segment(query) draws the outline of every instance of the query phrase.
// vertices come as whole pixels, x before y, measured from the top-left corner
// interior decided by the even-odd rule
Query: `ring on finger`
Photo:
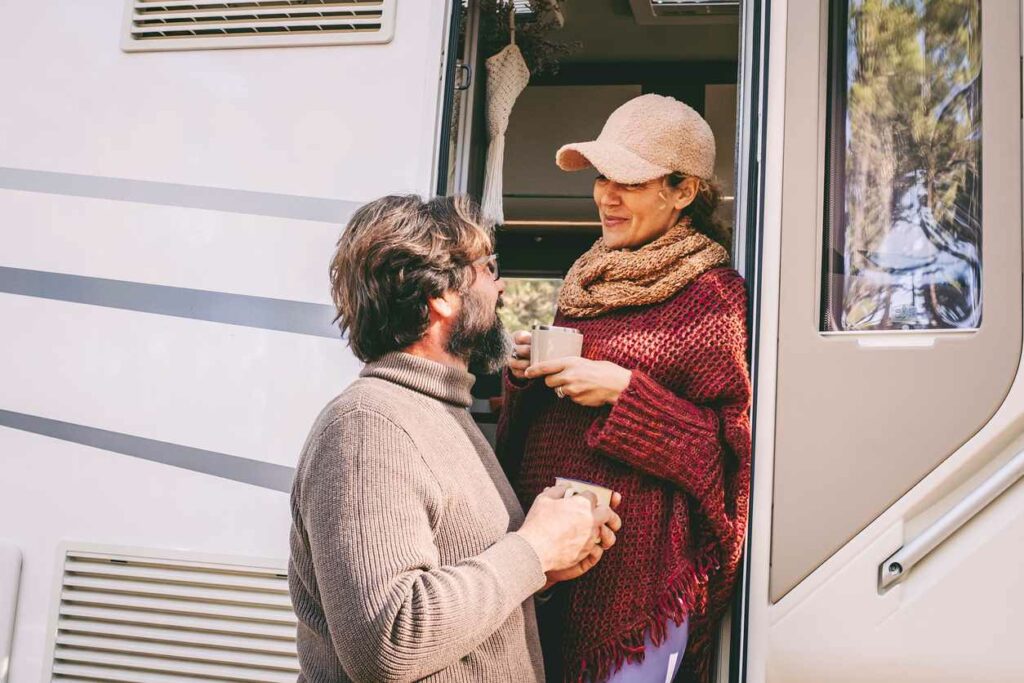
[[[560,387],[556,387],[555,389],[555,393],[559,399],[564,399],[565,395],[564,390]]]

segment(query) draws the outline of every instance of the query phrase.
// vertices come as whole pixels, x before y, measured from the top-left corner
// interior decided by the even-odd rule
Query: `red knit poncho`
[[[584,335],[583,356],[597,360],[608,360],[633,371],[631,382],[614,407],[588,408],[557,397],[540,379],[521,384],[506,374],[504,403],[498,427],[498,453],[525,507],[558,476],[583,479],[620,491],[623,497],[619,513],[624,523],[616,544],[589,573],[558,588],[567,592],[567,612],[558,616],[566,681],[602,681],[626,661],[642,660],[645,631],[660,645],[669,619],[679,623],[690,614],[690,638],[679,678],[686,681],[707,681],[717,621],[729,599],[739,563],[747,521],[751,440],[749,417],[751,391],[746,360],[746,297],[742,276],[727,267],[709,270],[662,304],[615,310],[591,319],[556,318],[555,324],[578,328]]]

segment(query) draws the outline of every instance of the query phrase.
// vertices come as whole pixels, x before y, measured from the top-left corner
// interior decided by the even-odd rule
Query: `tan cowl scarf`
[[[558,302],[559,313],[574,318],[593,318],[614,309],[655,304],[667,300],[707,270],[729,264],[729,255],[725,248],[691,227],[689,218],[685,218],[656,240],[633,250],[612,250],[606,247],[603,238],[599,238],[591,248],[576,261],[567,274]]]

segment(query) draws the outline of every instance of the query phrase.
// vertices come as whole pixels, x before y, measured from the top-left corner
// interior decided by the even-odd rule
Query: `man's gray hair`
[[[425,201],[416,195],[389,195],[368,203],[355,212],[339,240],[330,268],[331,292],[337,315],[335,320],[356,356],[364,362],[371,362],[390,352],[403,349],[422,338],[429,322],[428,300],[449,291],[465,291],[474,276],[472,261],[493,251],[493,226],[482,218],[477,204],[467,196],[440,197]]]

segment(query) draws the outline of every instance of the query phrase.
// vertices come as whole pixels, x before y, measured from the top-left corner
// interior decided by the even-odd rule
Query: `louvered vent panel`
[[[289,599],[285,569],[215,564],[70,550],[66,552],[54,646],[52,677],[54,681],[117,681],[147,683],[205,680],[215,681],[294,682],[299,671],[295,646],[295,619]]]
[[[129,0],[122,48],[127,51],[233,48],[246,47],[276,47],[389,42],[393,36],[396,0],[227,0],[220,2],[209,0]]]

